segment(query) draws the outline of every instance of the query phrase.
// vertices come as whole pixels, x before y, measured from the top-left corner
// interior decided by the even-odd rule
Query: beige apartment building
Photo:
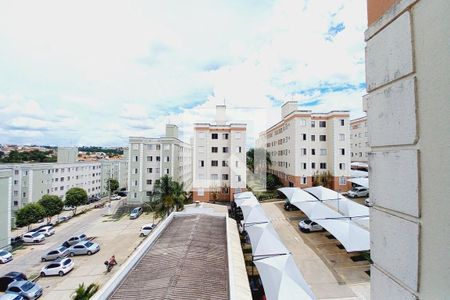
[[[371,258],[373,262],[371,270],[371,300],[398,299],[449,299],[450,291],[450,186],[449,182],[450,168],[450,86],[449,82],[450,56],[449,32],[450,26],[450,0],[368,0],[368,28],[365,33],[366,45],[366,80],[368,94],[363,99],[368,118],[370,154],[369,159],[370,198],[374,205],[371,209]]]
[[[284,185],[305,188],[313,185],[313,176],[325,172],[330,172],[333,178],[332,185],[333,189],[341,192],[346,191],[352,186],[347,180],[350,174],[350,128],[348,111],[333,111],[326,113],[313,113],[309,110],[299,110],[297,101],[288,101],[281,107],[281,121],[261,133],[257,144],[265,147],[271,157],[272,163],[269,171],[281,179]]]
[[[121,159],[98,160],[101,164],[101,193],[103,197],[109,194],[108,187],[108,180],[113,179],[117,180],[119,184],[119,189],[127,188],[128,182],[128,155]]]
[[[226,118],[226,105],[216,105],[216,119],[214,123],[194,123],[194,161],[193,165],[194,173],[193,197],[194,201],[232,201],[234,193],[246,190],[246,123],[227,123]]]
[[[350,121],[350,134],[351,156],[351,162],[361,162],[368,163],[368,157],[370,150],[368,139],[368,134],[367,117],[365,116],[360,118],[354,119]]]
[[[149,201],[153,191],[156,181],[165,175],[169,175],[174,180],[184,184],[184,188],[186,192],[192,192],[192,146],[179,139],[177,125],[167,124],[166,129],[165,136],[159,138],[129,137],[129,146],[128,157],[129,161],[128,168],[128,204],[139,204]]]

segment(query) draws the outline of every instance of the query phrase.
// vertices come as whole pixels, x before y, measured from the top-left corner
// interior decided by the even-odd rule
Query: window
[[[166,169],[166,174],[169,174],[170,172],[170,170],[168,169]]]
[[[153,156],[147,156],[147,161],[151,161],[149,162],[153,161]]]
[[[339,177],[339,185],[346,185],[346,178],[344,176],[340,176],[342,177]]]
[[[236,152],[238,153],[242,153],[242,146],[241,148],[240,146],[236,148]]]
[[[228,153],[229,152],[229,148],[227,147],[223,147],[223,153]]]
[[[147,168],[147,173],[153,173],[153,168]]]
[[[314,128],[315,126],[315,121],[311,121],[311,127]]]
[[[161,145],[156,145],[156,150],[159,150],[157,151],[161,150]]]
[[[152,194],[152,192],[151,191],[147,191],[146,194],[146,196],[151,196]]]
[[[147,179],[149,180],[146,180],[147,185],[151,185],[152,184],[152,180],[151,179]]]
[[[228,167],[228,161],[224,160],[223,162],[222,160],[222,167]]]
[[[216,133],[212,133],[211,135],[211,139],[218,139],[218,134]]]
[[[14,193],[14,196],[18,196],[18,191],[14,191],[13,195]]]
[[[160,156],[156,156],[156,161],[159,162],[160,160]]]
[[[340,151],[341,155],[345,155],[345,148],[341,148]]]
[[[237,175],[237,182],[241,182],[241,175]]]
[[[344,141],[345,139],[345,134],[339,134],[339,139],[340,141]]]
[[[154,146],[153,144],[149,144],[148,146],[147,144],[147,149],[149,150],[153,150]]]
[[[228,178],[228,174],[222,174],[222,180],[228,180],[229,176]]]
[[[166,162],[169,162],[170,161],[170,157],[168,156],[166,156]]]
[[[319,135],[319,140],[322,141],[326,141],[326,135]]]
[[[320,149],[320,155],[323,156],[327,155],[327,149]]]
[[[212,153],[218,153],[218,147],[212,147],[211,149]]]
[[[134,161],[139,161],[139,156],[135,155],[134,157]]]
[[[138,180],[135,180],[134,182],[134,186],[138,186]]]
[[[305,163],[300,164],[302,165],[302,169],[305,170],[307,169],[307,164]]]
[[[339,163],[339,168],[340,170],[344,170],[345,168],[345,163]]]
[[[204,167],[204,160],[199,160],[199,167]]]
[[[311,141],[314,142],[315,142],[315,135],[311,135]]]
[[[301,176],[301,184],[306,185],[307,183],[307,177],[303,176],[302,178]]]
[[[301,148],[301,155],[307,155],[307,149],[305,148]]]
[[[204,196],[204,189],[203,188],[199,188],[197,191],[198,196]]]
[[[311,149],[311,155],[316,155],[315,149]]]
[[[311,169],[315,169],[315,167],[316,167],[314,162],[312,162],[311,165]]]
[[[235,167],[238,168],[239,166],[239,161],[236,161],[235,163]]]
[[[305,141],[307,140],[306,134],[302,134],[301,137],[302,135],[302,140]]]
[[[222,139],[227,140],[229,139],[229,134],[227,133],[223,133],[222,135]]]
[[[211,180],[218,180],[218,174],[211,174]]]
[[[326,169],[326,163],[320,163],[320,169]]]
[[[326,121],[319,121],[319,127],[325,128],[326,126]]]
[[[211,163],[212,168],[213,167],[217,167],[218,165],[218,161],[216,160],[212,160]]]
[[[343,126],[345,125],[345,120],[344,119],[340,119],[340,125]]]
[[[135,192],[133,196],[135,198],[137,198],[137,193]]]

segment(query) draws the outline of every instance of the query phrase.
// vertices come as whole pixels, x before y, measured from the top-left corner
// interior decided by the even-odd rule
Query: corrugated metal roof
[[[171,299],[175,300],[190,299],[229,299],[228,282],[228,269],[226,223],[225,218],[205,215],[189,215],[187,216],[176,216],[156,242],[141,259],[117,288],[110,299]]]

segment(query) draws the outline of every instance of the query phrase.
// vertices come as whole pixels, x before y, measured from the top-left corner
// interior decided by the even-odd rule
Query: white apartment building
[[[216,118],[215,123],[194,123],[194,161],[193,165],[194,173],[193,197],[194,201],[212,201],[216,200],[227,201],[231,201],[234,193],[246,190],[246,124],[242,123],[226,123],[226,105],[218,105],[216,108]]]
[[[128,182],[128,153],[125,159],[100,160],[101,166],[101,191],[102,195],[108,195],[109,191],[108,190],[108,179],[114,179],[118,181],[119,185],[119,189],[127,188]]]
[[[192,192],[192,149],[191,145],[182,141],[178,137],[178,128],[176,125],[166,124],[166,133],[164,137],[156,138],[134,137],[129,137],[129,149],[128,153],[129,164],[128,187],[129,191],[128,196],[128,203],[133,204],[139,204],[148,201],[153,191],[156,180],[165,175],[169,175],[174,180],[184,184],[185,191]]]
[[[45,194],[56,195],[63,199],[67,191],[73,187],[78,187],[82,188],[87,192],[88,196],[101,196],[101,164],[98,162],[76,162],[74,163],[38,163],[12,164],[7,166],[13,170],[12,179],[12,208],[14,211],[29,203],[35,202],[42,198]]]
[[[351,155],[351,162],[361,162],[368,163],[368,157],[370,150],[368,139],[368,134],[367,117],[366,116],[356,119],[350,121],[350,133]]]
[[[11,220],[11,208],[12,186],[12,170],[1,166],[0,169],[0,249],[8,249],[10,244]]]
[[[350,174],[350,128],[348,111],[332,111],[328,113],[313,113],[309,110],[298,110],[298,101],[288,101],[281,107],[281,114],[282,120],[260,134],[257,145],[265,146],[271,157],[272,165],[268,171],[280,178],[284,185],[305,188],[313,185],[313,176],[320,173],[329,171],[333,177],[332,188],[337,191],[346,191],[352,186],[347,180]]]

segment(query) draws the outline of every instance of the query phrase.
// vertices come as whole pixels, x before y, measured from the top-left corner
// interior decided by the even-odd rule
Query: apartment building
[[[297,101],[288,101],[281,107],[281,121],[260,134],[257,144],[265,146],[271,157],[272,165],[268,171],[280,178],[284,185],[305,188],[313,185],[313,175],[330,171],[333,178],[331,186],[334,190],[342,192],[347,190],[352,186],[347,180],[350,174],[350,128],[348,111],[333,111],[326,113],[313,113],[309,110],[299,110]]]
[[[350,134],[351,156],[351,162],[361,162],[368,163],[368,157],[370,150],[368,139],[368,135],[367,118],[366,116],[359,118],[350,121]]]
[[[388,0],[384,1],[368,0],[368,27],[365,33],[366,45],[366,77],[367,95],[362,99],[368,115],[369,143],[371,150],[369,160],[370,198],[374,205],[371,209],[371,258],[373,262],[371,269],[371,299],[448,299],[450,294],[450,217],[449,185],[450,163],[450,109],[449,100],[450,90],[449,77],[450,55],[449,35],[450,21],[450,0]]]
[[[120,159],[100,160],[101,166],[101,195],[108,195],[109,191],[108,190],[108,180],[113,179],[117,180],[119,184],[119,189],[127,188],[128,184],[128,155],[125,159]]]
[[[128,167],[129,171],[128,182],[128,203],[133,204],[139,204],[148,201],[153,191],[156,180],[165,175],[169,175],[174,180],[184,184],[184,190],[191,193],[192,187],[192,149],[191,145],[180,140],[178,136],[178,126],[167,123],[165,136],[159,138],[129,137],[129,149],[128,154],[129,162]]]
[[[12,186],[12,170],[4,167],[0,167],[0,249],[8,249],[10,244],[11,216],[11,208]]]
[[[194,201],[231,201],[234,193],[246,190],[246,124],[242,123],[227,123],[226,118],[226,105],[218,105],[216,108],[216,118],[214,123],[194,123],[194,161],[193,165],[194,173],[194,178],[193,197]]]

